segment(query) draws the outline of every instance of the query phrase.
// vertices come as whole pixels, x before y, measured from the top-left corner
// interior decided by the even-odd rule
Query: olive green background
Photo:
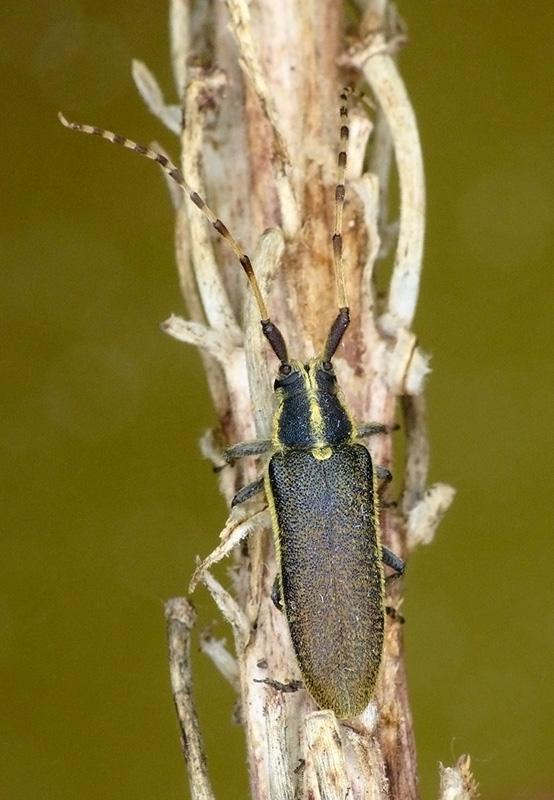
[[[214,421],[196,352],[160,334],[156,323],[183,309],[173,264],[171,207],[156,169],[129,154],[62,129],[55,116],[61,108],[69,118],[106,125],[144,141],[157,137],[176,152],[171,138],[143,107],[130,81],[130,57],[144,58],[171,94],[165,4],[6,0],[0,12],[2,212],[0,219],[1,322],[0,783],[0,800],[147,798],[164,800],[189,796],[167,677],[163,600],[185,590],[195,554],[210,552],[226,514],[209,465],[198,454],[197,439]],[[546,798],[554,795],[554,655],[552,454],[554,190],[554,6],[545,0],[528,5],[401,1],[400,9],[409,24],[410,42],[400,62],[419,120],[428,180],[428,227],[424,275],[415,329],[423,347],[434,355],[428,387],[433,479],[452,483],[459,493],[432,546],[420,550],[409,564],[404,605],[408,668],[424,794],[436,796],[438,760],[449,763],[468,751],[484,798]],[[195,655],[199,710],[217,795],[222,800],[246,796],[241,730],[229,724],[234,698],[206,658]],[[215,608],[202,588],[195,599],[204,623],[215,617]],[[222,624],[215,632],[231,637]]]

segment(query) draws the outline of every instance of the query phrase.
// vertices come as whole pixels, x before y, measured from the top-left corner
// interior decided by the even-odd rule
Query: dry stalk
[[[358,25],[346,43],[342,4],[337,0],[255,0],[216,0],[212,3],[171,0],[171,55],[180,106],[167,106],[156,81],[143,64],[134,64],[135,80],[150,109],[182,139],[182,170],[189,184],[202,195],[250,254],[272,317],[283,332],[296,358],[308,358],[319,349],[336,311],[331,242],[338,130],[338,90],[353,81],[369,88],[376,104],[374,139],[368,116],[353,103],[344,228],[345,273],[353,323],[335,360],[340,385],[354,416],[360,420],[394,424],[399,397],[408,447],[400,504],[382,509],[383,542],[405,559],[417,544],[430,541],[454,494],[446,485],[427,486],[428,449],[422,388],[428,361],[410,330],[417,300],[423,243],[425,202],[421,154],[415,118],[394,57],[405,36],[385,2],[362,2]],[[383,665],[374,701],[358,720],[340,724],[332,712],[316,710],[306,691],[286,694],[275,688],[299,678],[285,619],[270,600],[275,560],[268,515],[261,503],[235,511],[224,529],[219,548],[196,570],[191,587],[203,580],[234,632],[235,660],[216,642],[204,642],[204,647],[238,691],[247,743],[252,798],[278,800],[295,797],[409,799],[418,797],[417,765],[402,653],[401,624],[388,621]],[[204,440],[204,453],[220,463],[220,446],[270,434],[273,361],[261,334],[258,317],[236,259],[226,243],[213,237],[206,221],[188,199],[176,198],[176,246],[179,275],[190,318],[170,317],[162,326],[169,335],[202,348],[208,381],[221,424],[216,436]],[[191,678],[187,652],[191,623],[189,606],[174,600],[168,606],[172,679],[194,799],[212,797],[191,694]],[[247,464],[221,472],[221,488],[229,501],[239,487],[258,476],[260,465]],[[450,797],[459,775],[460,798],[474,793],[465,761],[456,767],[443,772],[442,797]],[[216,582],[208,568],[232,550],[234,554],[234,597]],[[374,274],[391,243],[396,252],[387,293],[377,296]],[[401,192],[398,220],[389,220],[388,181],[394,155]],[[377,437],[370,445],[375,462],[387,468],[392,462],[391,437]],[[365,171],[368,140],[371,148],[370,171]],[[248,534],[248,548],[233,547]]]

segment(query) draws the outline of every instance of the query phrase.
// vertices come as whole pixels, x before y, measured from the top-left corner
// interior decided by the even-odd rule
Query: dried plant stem
[[[297,0],[219,1],[208,5],[171,0],[171,48],[176,85],[185,123],[181,131],[177,109],[166,104],[155,80],[143,64],[134,64],[135,79],[151,110],[182,138],[184,174],[251,255],[264,297],[296,357],[305,358],[319,350],[336,309],[331,244],[338,122],[338,90],[353,78],[369,85],[377,103],[378,135],[369,172],[364,174],[364,155],[372,126],[363,111],[353,108],[343,230],[346,286],[353,322],[336,359],[339,382],[356,419],[393,424],[398,400],[401,396],[408,450],[403,493],[397,510],[382,508],[382,533],[385,544],[405,558],[418,543],[429,540],[454,495],[449,486],[426,487],[428,454],[422,389],[428,363],[410,329],[417,301],[424,232],[424,191],[422,161],[415,117],[393,55],[399,40],[384,2],[362,3],[366,10],[347,49],[343,29],[342,4],[336,0],[307,3]],[[332,712],[318,711],[305,691],[285,694],[275,688],[299,678],[284,616],[269,601],[276,567],[267,511],[255,506],[233,512],[217,549],[196,571],[191,586],[203,580],[233,631],[236,661],[216,642],[203,645],[240,694],[253,798],[418,798],[417,764],[402,655],[402,636],[399,621],[388,621],[383,665],[374,701],[358,720],[340,724]],[[220,419],[219,440],[228,444],[257,437],[267,438],[270,430],[272,365],[259,328],[259,321],[235,257],[225,242],[214,240],[198,210],[186,199],[177,209],[177,262],[190,319],[172,317],[162,325],[168,334],[204,349],[208,381]],[[172,681],[190,769],[192,798],[211,797],[190,690],[190,676],[184,636],[190,629],[189,607],[175,600],[168,607]],[[392,230],[397,233],[393,272],[386,298],[377,298],[373,276]],[[214,580],[208,567],[233,550],[235,561],[233,596]],[[222,489],[229,501],[238,488],[257,477],[254,465],[221,472]],[[389,170],[394,152],[400,184],[399,224],[389,223],[387,205]],[[376,463],[388,467],[392,463],[391,437],[381,437],[371,447]],[[466,762],[456,772],[469,797],[472,791]],[[203,450],[217,461],[217,447],[206,439]],[[234,545],[248,534],[248,548],[238,553]],[[209,59],[209,68],[191,67]]]
[[[194,777],[194,783],[190,785],[193,796],[199,800],[212,800],[213,796],[206,765],[206,760],[199,729],[192,693],[192,679],[190,657],[190,634],[194,626],[196,614],[189,602],[183,598],[175,598],[166,604],[166,616],[168,623],[168,642],[170,658],[170,672],[172,688],[177,714],[181,727],[181,739],[184,757],[189,767],[190,775]]]

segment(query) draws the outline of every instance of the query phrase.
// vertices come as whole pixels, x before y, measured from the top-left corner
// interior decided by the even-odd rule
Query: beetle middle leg
[[[263,477],[248,484],[238,491],[231,502],[231,508],[232,508],[248,500],[252,497],[264,490],[264,481]]]

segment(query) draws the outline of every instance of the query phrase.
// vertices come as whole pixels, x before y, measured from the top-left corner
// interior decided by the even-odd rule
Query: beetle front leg
[[[391,433],[399,428],[398,424],[389,425],[378,423],[363,423],[356,427],[356,434],[358,438],[365,438],[376,434]]]
[[[262,455],[271,452],[273,449],[272,440],[257,439],[249,441],[240,442],[230,447],[224,451],[223,456],[227,464],[233,465],[239,459],[246,456]]]

